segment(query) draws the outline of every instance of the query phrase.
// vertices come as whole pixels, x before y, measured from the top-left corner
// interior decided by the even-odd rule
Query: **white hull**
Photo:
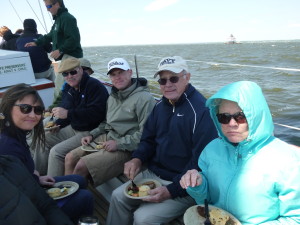
[[[3,95],[3,94],[10,86],[21,83],[25,83],[30,85],[36,89],[39,93],[43,100],[46,108],[51,105],[53,101],[54,89],[54,83],[47,79],[35,79],[32,67],[30,58],[28,52],[10,51],[0,50],[0,101]]]

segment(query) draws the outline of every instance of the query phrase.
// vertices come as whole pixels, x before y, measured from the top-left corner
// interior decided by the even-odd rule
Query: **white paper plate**
[[[202,217],[198,212],[197,207],[199,206],[204,207],[204,205],[196,205],[187,209],[185,213],[183,218],[184,220],[184,224],[187,225],[204,225],[205,217]],[[233,222],[231,225],[241,225],[241,224],[233,215],[226,211],[220,208],[210,205],[209,206],[209,211],[211,211],[213,209],[218,209],[222,211],[222,213],[226,214],[227,215],[231,218]]]
[[[53,185],[53,188],[62,187],[60,186],[65,187],[67,187],[68,191],[68,194],[61,196],[53,198],[55,200],[61,199],[71,195],[76,192],[79,188],[79,186],[76,182],[68,181],[61,181],[63,182],[58,182]],[[49,188],[47,191],[50,190]]]
[[[56,125],[55,126],[48,128],[44,128],[45,131],[49,131],[57,128],[58,127],[60,126]]]
[[[139,186],[146,182],[153,181],[155,183],[156,187],[158,187],[162,186],[160,182],[156,180],[152,179],[142,179],[138,180],[134,180],[134,183],[138,186]],[[128,188],[132,186],[131,183],[131,181],[128,181],[126,187],[125,185],[124,193],[126,197],[133,199],[142,199],[148,197],[148,196],[139,197],[135,197],[128,194]]]

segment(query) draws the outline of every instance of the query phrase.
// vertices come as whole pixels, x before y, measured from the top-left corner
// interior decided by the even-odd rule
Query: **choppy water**
[[[113,58],[120,57],[127,59],[131,66],[135,69],[134,56],[136,54],[139,76],[145,77],[154,85],[158,87],[153,75],[161,58],[167,56],[180,55],[188,61],[190,71],[192,75],[191,82],[204,96],[209,97],[223,86],[234,81],[245,80],[249,80],[258,83],[261,87],[269,104],[273,117],[275,123],[291,126],[298,129],[291,129],[281,126],[275,124],[275,136],[279,137],[289,143],[300,146],[300,116],[299,112],[300,106],[300,41],[283,41],[279,42],[258,42],[229,45],[219,43],[180,45],[158,45],[136,46],[91,47],[84,48],[84,56],[90,60],[96,76],[104,80],[108,80],[106,75],[107,69],[107,62]]]

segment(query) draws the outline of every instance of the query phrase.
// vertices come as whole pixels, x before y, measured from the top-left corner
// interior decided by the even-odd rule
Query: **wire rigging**
[[[29,0],[26,0],[26,1],[30,7],[32,11],[35,15],[41,25],[46,32],[46,29],[42,23],[37,15],[33,9],[31,5],[28,1]]]
[[[21,22],[22,25],[23,23],[23,22],[16,10],[11,1],[9,0],[10,4],[14,10],[16,14]]]
[[[43,19],[44,24],[46,33],[48,33],[48,31],[46,23],[43,12],[41,6],[40,2],[41,1],[37,0],[39,5],[41,14]]]

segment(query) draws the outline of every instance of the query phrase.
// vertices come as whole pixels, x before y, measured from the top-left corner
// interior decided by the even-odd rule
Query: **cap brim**
[[[169,68],[165,68],[163,69],[158,71],[154,74],[154,78],[156,78],[159,73],[163,71],[169,71],[177,74],[183,71],[185,69],[179,69]]]

